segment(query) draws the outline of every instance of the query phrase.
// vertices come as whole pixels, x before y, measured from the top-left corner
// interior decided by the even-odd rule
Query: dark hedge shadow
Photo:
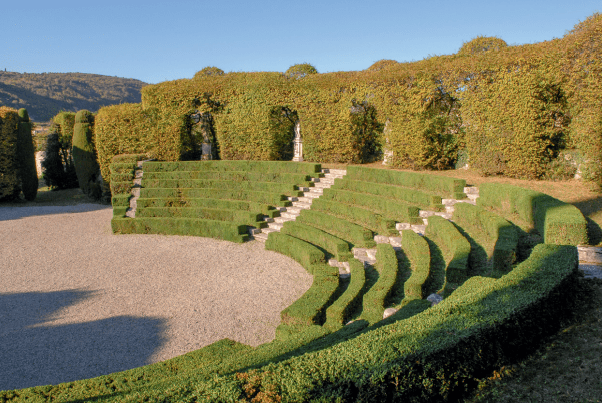
[[[121,316],[89,322],[58,325],[44,325],[64,308],[73,305],[93,296],[94,291],[76,290],[66,290],[45,293],[32,292],[28,293],[0,294],[0,377],[0,390],[7,390],[59,383],[94,377],[146,365],[153,354],[164,342],[163,333],[166,326],[163,319],[126,316]]]

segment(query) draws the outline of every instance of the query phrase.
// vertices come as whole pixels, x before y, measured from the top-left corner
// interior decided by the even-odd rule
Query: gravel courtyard
[[[240,244],[206,238],[148,235],[112,235],[110,227],[111,207],[92,204],[59,207],[0,207],[0,378],[0,390],[58,383],[93,377],[165,360],[197,349],[224,338],[255,346],[273,340],[280,311],[297,299],[311,286],[312,278],[298,263],[282,255],[264,250],[264,245],[256,241]]]

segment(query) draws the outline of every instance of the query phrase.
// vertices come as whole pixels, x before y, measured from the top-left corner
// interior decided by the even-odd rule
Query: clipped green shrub
[[[422,220],[419,216],[419,208],[404,202],[381,196],[344,190],[330,187],[332,188],[325,189],[320,199],[334,201],[352,205],[366,209],[383,216],[384,218],[398,222],[414,224],[422,224]]]
[[[447,266],[446,271],[446,283],[461,284],[468,278],[468,260],[471,249],[469,241],[463,236],[453,224],[444,218],[439,216],[429,216],[425,235],[430,239],[436,243],[443,252]]]
[[[92,113],[86,110],[81,110],[76,113],[75,119],[73,139],[73,160],[78,181],[80,187],[85,194],[92,195],[96,197],[100,197],[100,186],[96,180],[100,172],[100,168],[97,161],[93,133],[93,125],[94,117]]]
[[[255,212],[244,211],[228,209],[204,208],[198,207],[144,207],[137,205],[136,217],[177,217],[198,218],[223,221],[230,221],[251,226],[260,226],[260,224],[265,224],[263,220],[263,214]]]
[[[366,276],[363,263],[354,258],[349,259],[350,269],[350,280],[349,284],[341,296],[331,305],[327,308],[325,313],[326,319],[324,327],[332,331],[338,330],[346,324],[351,314],[356,310],[361,307],[362,301],[362,291],[366,282]]]
[[[484,247],[488,256],[492,263],[494,271],[507,272],[511,269],[512,264],[516,261],[517,247],[519,238],[519,234],[516,227],[510,222],[498,215],[479,206],[475,206],[468,203],[456,203],[453,215],[454,222],[470,235],[480,246]]]
[[[444,198],[463,199],[467,197],[463,190],[466,185],[466,180],[441,176],[392,170],[387,170],[354,166],[348,166],[346,179],[400,186],[408,188],[419,189],[426,192],[431,192]]]
[[[383,319],[383,315],[387,298],[391,293],[397,279],[398,269],[398,260],[396,256],[396,252],[390,244],[377,244],[376,267],[379,274],[376,282],[363,297],[363,308],[361,318],[366,320],[371,324],[375,323]]]
[[[314,278],[312,285],[307,292],[291,305],[281,312],[282,324],[293,327],[297,329],[317,324],[321,325],[324,321],[324,313],[327,307],[332,303],[339,284],[338,269],[325,264],[325,254],[315,246],[298,238],[278,232],[271,232],[265,245],[266,250],[272,250],[287,255],[301,264]]]
[[[219,161],[189,161],[167,162],[150,161],[143,164],[144,173],[151,172],[195,171],[249,171],[267,173],[289,173],[304,174],[312,176],[316,176],[321,170],[321,164],[301,162],[279,161],[229,160],[223,160]]]
[[[312,268],[316,265],[325,263],[325,255],[320,249],[310,243],[304,241],[293,236],[277,232],[271,232],[268,236],[265,246],[266,250],[270,250],[275,251],[290,257],[301,264],[310,274],[315,275]],[[334,275],[334,268],[331,269],[331,274]],[[335,272],[338,276],[338,271]]]
[[[410,262],[412,273],[410,277],[404,284],[404,303],[413,299],[423,299],[423,288],[430,274],[430,251],[429,246],[426,240],[411,230],[402,230],[402,247],[405,254]]]
[[[60,136],[58,132],[54,131],[47,136],[47,140],[44,160],[42,161],[43,177],[46,185],[54,189],[66,189],[78,187],[77,178],[70,151],[62,147],[64,143],[60,140]]]
[[[150,234],[173,235],[185,235],[216,238],[239,243],[246,242],[249,238],[247,231],[247,226],[232,222],[200,219],[196,218],[175,218],[171,217],[167,218],[163,217],[125,218],[114,217],[111,221],[113,233],[118,234]]]
[[[344,262],[348,261],[353,255],[350,251],[349,245],[346,241],[319,229],[296,221],[288,221],[284,223],[280,233],[287,234],[313,244],[333,255],[337,261]]]
[[[346,220],[369,229],[377,233],[384,235],[396,235],[397,231],[395,228],[395,221],[386,218],[381,215],[366,209],[343,203],[334,202],[326,199],[318,198],[312,202],[312,209],[326,213]]]
[[[176,179],[172,180],[154,179],[150,179],[143,177],[142,182],[142,186],[146,188],[154,188],[169,189],[178,188],[201,189],[208,188],[221,189],[259,191],[283,194],[289,196],[301,196],[303,193],[298,190],[298,186],[292,184],[273,182],[240,181],[213,180],[191,179]]]
[[[18,131],[19,125],[19,117],[16,110],[4,106],[0,106],[0,200],[9,200],[18,197],[20,191],[19,166],[16,158],[17,144],[19,135]]]
[[[339,189],[379,196],[390,199],[405,202],[416,205],[421,208],[437,211],[443,211],[444,207],[440,196],[427,193],[414,189],[383,183],[367,182],[358,180],[354,180],[346,178],[336,180],[334,184],[330,189]]]
[[[372,231],[359,225],[355,224],[344,219],[339,218],[324,212],[312,210],[302,210],[296,221],[302,223],[309,225],[322,230],[346,241],[353,246],[367,248],[375,246],[374,235]]]
[[[287,200],[285,196],[277,192],[272,192],[256,191],[241,189],[224,189],[220,187],[216,188],[173,188],[169,189],[163,188],[141,188],[141,198],[175,198],[183,200],[187,200],[195,198],[212,198],[251,201],[272,206],[279,206],[283,207],[290,206],[291,202]],[[122,185],[127,186],[127,181]]]
[[[588,243],[587,223],[581,212],[575,207],[543,193],[506,184],[492,183],[486,183],[479,186],[480,196],[477,200],[477,205],[490,209],[507,217],[513,222],[521,222],[529,228],[535,229],[544,238],[544,242],[554,244],[580,245]]]

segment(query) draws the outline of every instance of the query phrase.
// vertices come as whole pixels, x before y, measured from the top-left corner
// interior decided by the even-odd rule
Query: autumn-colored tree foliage
[[[453,167],[460,155],[468,155],[468,163],[485,174],[529,178],[543,178],[552,163],[565,164],[564,154],[572,156],[585,178],[602,182],[600,172],[602,152],[602,15],[594,14],[560,39],[533,44],[509,46],[500,38],[478,37],[462,45],[458,54],[432,57],[407,64],[383,59],[364,71],[317,74],[306,64],[294,65],[284,73],[197,74],[194,79],[177,80],[143,87],[142,104],[135,107],[138,115],[153,116],[153,123],[144,117],[119,118],[122,109],[133,110],[133,106],[108,107],[97,125],[99,133],[115,133],[115,138],[102,135],[115,149],[101,159],[108,162],[115,153],[149,152],[158,159],[177,160],[184,156],[191,139],[189,117],[192,112],[211,113],[221,159],[287,159],[290,153],[281,153],[284,126],[274,125],[274,111],[288,111],[300,121],[305,161],[360,163],[380,158],[386,150],[390,166],[415,169],[444,169]],[[142,135],[137,127],[140,118],[150,124],[149,131]],[[146,138],[144,146],[133,139]]]

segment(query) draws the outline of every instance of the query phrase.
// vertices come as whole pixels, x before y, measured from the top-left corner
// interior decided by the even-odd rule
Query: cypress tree
[[[20,190],[20,186],[18,174],[18,167],[16,157],[16,147],[18,132],[18,128],[19,118],[16,110],[8,107],[0,107],[0,200],[10,200],[18,197]]]
[[[31,132],[32,126],[26,109],[23,108],[18,111],[19,119],[19,125],[17,141],[17,155],[19,170],[19,174],[23,192],[25,199],[30,201],[34,200],[37,194],[38,184],[38,180],[35,159],[35,151]]]
[[[90,111],[82,110],[76,113],[72,144],[73,148],[73,159],[79,186],[86,195],[91,193],[96,178],[100,170],[99,165],[96,158],[96,154],[93,139],[93,124],[94,116]]]

